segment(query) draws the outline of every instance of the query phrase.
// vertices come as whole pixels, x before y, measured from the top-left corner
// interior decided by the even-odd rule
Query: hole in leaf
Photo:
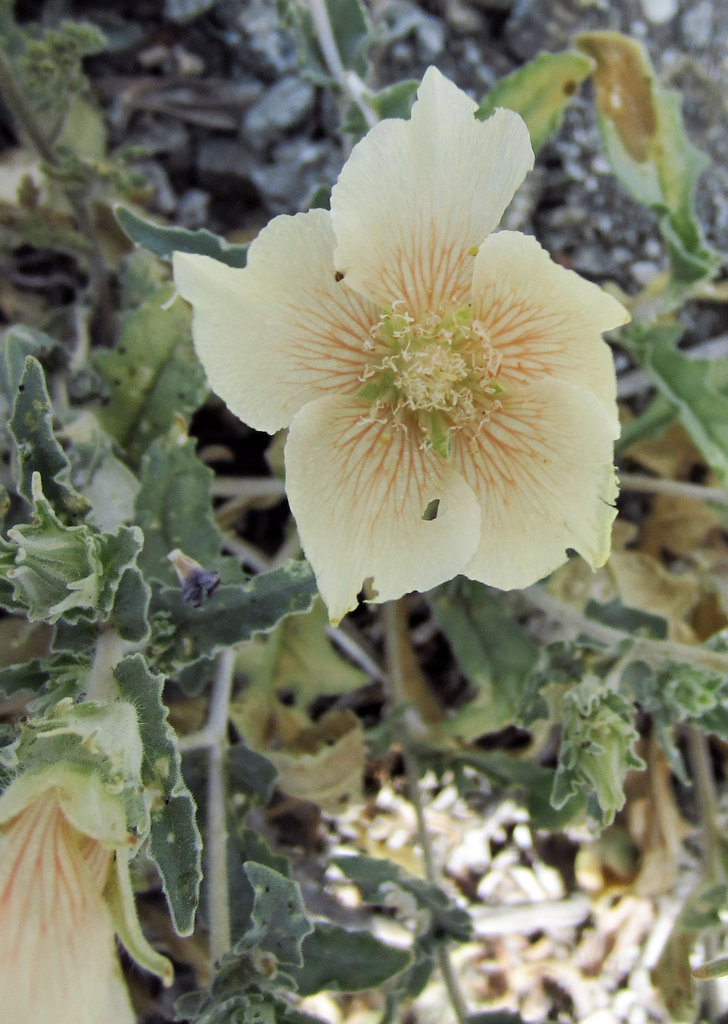
[[[423,521],[432,521],[438,518],[440,499],[433,499],[428,504],[423,512],[421,517]]]

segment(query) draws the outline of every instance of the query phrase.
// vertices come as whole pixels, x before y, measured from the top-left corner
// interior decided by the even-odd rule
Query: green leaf
[[[20,472],[17,492],[29,502],[33,503],[32,484],[33,473],[40,473],[43,492],[61,518],[73,520],[83,516],[88,510],[88,503],[74,488],[70,479],[70,464],[53,431],[52,420],[53,413],[42,367],[32,355],[25,360],[22,376],[18,386],[9,427],[17,445]]]
[[[690,783],[674,732],[677,725],[687,722],[698,724],[707,731],[712,731],[728,739],[728,717],[725,713],[728,696],[728,680],[722,675],[706,672],[683,662],[659,666],[651,666],[641,660],[629,663],[622,676],[621,684],[651,717],[656,737],[666,755],[672,771],[686,786]]]
[[[109,617],[122,575],[134,563],[142,542],[141,531],[135,527],[123,527],[115,534],[100,534],[85,525],[63,526],[42,492],[39,474],[35,474],[31,486],[35,521],[10,528],[7,541],[0,540],[0,575],[12,588],[12,603],[6,607],[26,610],[30,621],[44,620],[54,624],[62,615],[68,620],[104,621]],[[8,590],[3,590],[0,599],[6,599]]]
[[[242,741],[229,749],[227,754],[228,782],[231,794],[238,797],[242,795],[248,800],[263,805],[267,804],[272,794],[276,777],[276,770],[268,759],[246,746]]]
[[[309,610],[317,592],[315,579],[308,563],[290,561],[283,566],[238,585],[221,584],[200,608],[195,608],[184,602],[180,589],[154,586],[152,614],[158,618],[157,654],[165,670],[173,671],[201,658],[210,656],[223,648],[251,639],[256,633],[270,631],[283,617]]]
[[[48,681],[48,672],[45,660],[35,659],[24,663],[11,665],[0,669],[0,692],[7,697],[26,691],[30,693],[37,693],[43,690]]]
[[[368,68],[367,51],[373,40],[373,35],[365,8],[359,0],[324,0],[334,41],[344,68],[353,71],[362,78],[366,76]],[[284,25],[292,31],[296,44],[299,64],[306,75],[318,84],[330,85],[335,83],[321,49],[319,34],[307,5],[297,0],[277,0],[278,14]]]
[[[503,751],[490,751],[470,750],[449,754],[441,767],[448,766],[456,770],[462,767],[469,767],[483,774],[494,784],[505,790],[516,789],[528,810],[533,827],[556,831],[583,814],[586,800],[582,791],[575,791],[564,804],[557,808],[552,805],[551,798],[555,780],[555,770],[526,759],[517,758]],[[466,790],[467,780],[462,780],[461,790]]]
[[[74,484],[80,494],[91,505],[86,521],[104,532],[115,532],[121,525],[131,522],[134,516],[134,500],[139,487],[138,479],[131,471],[115,454],[116,443],[102,427],[91,410],[85,410],[63,428],[62,437],[65,442],[69,442],[67,455],[71,466],[71,473]]]
[[[459,578],[435,589],[427,596],[435,618],[448,640],[460,670],[477,690],[476,697],[439,727],[443,731],[469,741],[485,733],[496,731],[520,719],[528,681],[539,654],[538,646],[519,625],[496,596],[481,584]]]
[[[678,417],[693,441],[723,484],[728,483],[728,360],[691,359],[675,347],[682,328],[675,326],[657,326],[643,332],[631,332],[626,337],[627,346],[636,356],[650,379],[675,408]]]
[[[646,48],[640,42],[616,32],[588,32],[576,37],[576,45],[596,61],[595,82],[598,120],[608,158],[616,175],[631,194],[641,203],[654,209],[670,254],[672,279],[678,286],[685,286],[713,274],[720,264],[721,257],[704,245],[700,228],[694,216],[694,196],[697,179],[708,162],[706,156],[692,145],[684,129],[679,93],[663,88],[657,79]]]
[[[27,357],[32,355],[40,360],[61,347],[59,342],[54,338],[38,330],[23,324],[15,324],[2,333],[2,357],[0,357],[0,422],[4,425],[10,417],[25,367]]]
[[[231,980],[225,985],[213,985],[216,990],[211,995],[199,992],[189,993],[178,999],[175,1005],[178,1020],[189,1021],[193,1024],[325,1024],[322,1020],[291,1008],[288,1003],[269,992],[262,992],[251,988],[244,994],[239,994],[241,987]],[[232,995],[228,994],[230,990],[239,993]]]
[[[576,93],[580,85],[593,71],[595,63],[591,58],[571,50],[558,53],[541,53],[521,68],[499,80],[481,103],[476,113],[477,117],[484,120],[500,106],[516,111],[524,120],[529,130],[534,151],[538,152],[546,140],[560,125],[565,107]]]
[[[328,614],[322,601],[317,600],[310,612],[286,618],[267,637],[257,639],[238,653],[238,667],[247,675],[249,688],[256,688],[272,696],[283,690],[295,696],[297,705],[304,708],[323,694],[338,694],[348,692],[366,684],[369,676],[338,656],[327,637]]]
[[[420,84],[419,79],[406,79],[372,93],[366,93],[362,98],[364,103],[371,108],[379,120],[391,118],[409,119],[416,92]],[[354,136],[354,141],[360,140],[368,132],[369,127],[360,106],[352,102],[348,108],[340,129]]]
[[[418,942],[425,949],[431,949],[433,945],[442,940],[468,941],[473,933],[469,913],[456,906],[438,886],[409,874],[390,861],[362,855],[333,857],[332,863],[359,888],[365,900],[373,904],[385,904],[396,907],[405,917],[420,916],[421,920],[417,926]]]
[[[557,718],[562,726],[561,747],[551,800],[556,809],[563,807],[572,796],[581,791],[589,797],[591,811],[606,824],[610,824],[615,814],[625,804],[624,779],[629,769],[645,769],[645,762],[633,752],[639,736],[634,724],[634,711],[632,703],[594,677],[589,677],[566,691],[558,702]]]
[[[145,542],[138,562],[147,579],[178,586],[177,577],[167,557],[173,549],[179,549],[208,569],[220,568],[222,536],[214,517],[210,495],[210,486],[215,474],[196,457],[194,440],[187,438],[176,429],[168,434],[155,440],[142,457],[140,487],[136,500],[136,522],[144,531]]]
[[[247,246],[229,243],[223,238],[205,229],[201,229],[193,231],[176,227],[164,227],[139,217],[127,208],[117,205],[114,209],[115,216],[121,227],[130,239],[163,259],[171,259],[173,252],[177,251],[210,256],[230,266],[238,268],[245,267],[247,258]]]
[[[302,942],[312,931],[313,927],[306,916],[299,884],[262,864],[248,862],[243,869],[253,889],[254,899],[249,929],[245,937],[236,946],[236,950],[253,947],[273,954],[278,963],[286,967],[299,967],[303,965]]]
[[[142,655],[135,654],[122,659],[114,672],[121,694],[136,710],[143,749],[142,778],[148,795],[152,795],[151,812],[150,853],[158,866],[176,930],[181,935],[190,935],[193,929],[202,875],[201,862],[202,845],[195,818],[195,805],[182,777],[180,757],[175,733],[167,721],[168,711],[163,701],[164,678],[150,671]]]
[[[187,304],[178,300],[168,305],[175,293],[172,284],[159,289],[137,308],[127,313],[123,320],[119,344],[112,350],[104,349],[94,350],[93,364],[101,374],[109,390],[109,403],[97,413],[102,425],[123,445],[130,460],[137,461],[155,438],[167,432],[178,415],[189,416],[199,407],[206,393],[204,373],[193,351],[190,330],[190,310]]]
[[[611,627],[636,635],[642,635],[659,639],[667,639],[669,622],[662,616],[624,605],[618,597],[607,603],[600,603],[594,600],[589,600],[585,608],[585,613],[588,617]]]
[[[397,949],[378,940],[367,931],[349,931],[331,923],[318,922],[313,931],[302,941],[303,966],[289,970],[297,985],[299,996],[312,995],[323,990],[354,992],[376,988],[412,964],[412,956],[407,950]]]
[[[628,450],[630,446],[643,439],[658,437],[675,418],[675,407],[663,394],[658,393],[650,401],[643,411],[633,419],[623,425],[620,437],[615,443],[615,458],[620,458]]]
[[[135,643],[144,643],[150,638],[149,612],[151,591],[138,568],[134,566],[128,566],[121,575],[114,599],[111,617],[112,622],[122,639]]]

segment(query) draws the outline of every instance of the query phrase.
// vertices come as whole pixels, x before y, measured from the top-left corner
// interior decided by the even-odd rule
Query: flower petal
[[[458,574],[473,555],[478,545],[480,512],[472,491],[447,461],[432,451],[421,451],[403,427],[365,419],[370,407],[349,398],[329,396],[303,407],[292,423],[286,447],[286,475],[289,500],[298,525],[303,548],[316,573],[319,588],[334,622],[356,606],[358,592],[364,588],[379,601],[394,599],[411,590],[426,590]],[[439,500],[436,518],[427,521],[423,514],[433,500]]]
[[[94,1024],[113,1020],[115,1024],[134,1024],[135,1019],[119,967],[111,918],[102,894],[112,854],[80,833],[64,817],[57,794],[51,788],[0,830],[0,984],[3,1024],[29,1024],[36,1021],[52,1021],[58,1024]]]
[[[354,149],[332,192],[331,208],[337,243],[334,263],[350,285],[385,307],[400,299],[415,318],[429,310],[462,305],[468,300],[474,251],[498,223],[513,194],[534,163],[528,132],[523,120],[511,110],[499,109],[486,122],[474,119],[475,103],[432,66],[424,75],[410,121],[391,119],[378,123]]]
[[[591,390],[612,416],[616,416],[616,380],[612,354],[601,333],[628,322],[629,314],[621,303],[597,286],[555,263],[535,239],[517,232],[503,231],[490,236],[481,246],[475,261],[472,290],[473,318],[486,324],[493,346],[503,355],[498,380],[508,388],[508,381],[523,383],[554,376]]]
[[[482,535],[479,549],[464,571],[465,576],[503,589],[522,588],[535,582],[566,561],[566,548],[578,550],[594,569],[608,558],[612,523],[617,513],[613,505],[617,492],[613,461],[614,421],[590,392],[563,381],[545,380],[502,395],[503,404],[472,438],[460,437],[452,459],[476,494],[482,508]]]
[[[194,306],[193,334],[195,347],[213,388],[235,414],[255,428],[272,432],[288,425],[302,405],[331,391],[355,393],[361,385],[360,376],[364,366],[364,342],[369,341],[369,327],[380,317],[376,308],[336,277],[333,260],[334,239],[329,211],[316,210],[292,217],[280,216],[270,222],[250,247],[247,268],[233,269],[206,256],[174,253],[174,274],[179,293]]]

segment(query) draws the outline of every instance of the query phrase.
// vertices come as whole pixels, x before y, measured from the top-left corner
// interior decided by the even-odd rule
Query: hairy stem
[[[227,850],[228,840],[224,767],[227,744],[227,722],[234,675],[234,650],[229,648],[219,655],[212,692],[207,727],[209,738],[209,753],[207,803],[207,837],[206,868],[209,906],[210,957],[215,961],[229,949],[231,944]]]
[[[406,608],[403,602],[389,602],[381,607],[385,629],[390,705],[393,710],[401,710],[403,727],[400,741],[407,779],[409,796],[415,810],[418,838],[422,852],[426,878],[432,885],[439,885],[440,881],[430,834],[428,829],[420,785],[421,771],[419,761],[411,740],[412,723],[408,722],[407,693],[403,666],[402,645],[409,643],[406,619]],[[439,968],[458,1024],[465,1024],[468,1014],[467,1006],[451,961],[447,948],[441,943],[437,955]]]
[[[114,675],[114,670],[124,656],[133,649],[134,645],[122,639],[115,629],[106,629],[100,633],[97,640],[92,664],[86,690],[88,700],[103,703],[114,702],[119,696],[119,690]]]

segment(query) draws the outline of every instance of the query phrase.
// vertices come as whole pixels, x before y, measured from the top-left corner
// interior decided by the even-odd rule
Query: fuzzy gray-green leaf
[[[201,864],[201,840],[195,820],[195,805],[182,776],[179,751],[175,734],[167,720],[168,711],[163,701],[164,678],[149,670],[141,654],[134,654],[121,661],[114,672],[122,695],[136,709],[143,749],[142,780],[149,794],[155,795],[151,805],[150,852],[158,866],[176,929],[180,935],[189,935],[193,929],[202,875]]]

